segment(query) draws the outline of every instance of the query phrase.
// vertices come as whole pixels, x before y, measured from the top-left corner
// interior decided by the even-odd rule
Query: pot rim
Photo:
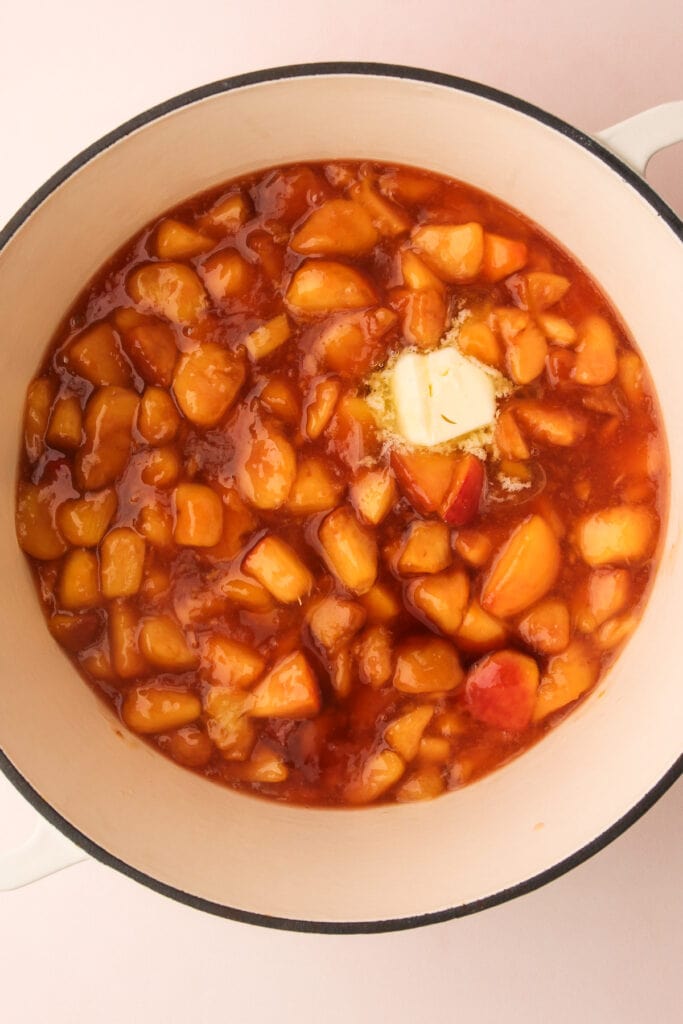
[[[64,165],[34,192],[0,231],[0,252],[43,201],[81,167],[129,134],[176,110],[213,96],[248,86],[302,77],[354,75],[396,78],[441,86],[482,97],[526,115],[570,139],[604,162],[646,200],[678,238],[683,242],[683,222],[646,181],[599,141],[561,119],[526,101],[493,87],[440,72],[388,63],[333,61],[304,63],[264,69],[221,79],[179,94],[131,118],[84,149]],[[488,909],[535,890],[559,877],[599,852],[636,822],[683,775],[683,754],[648,792],[622,817],[593,840],[553,866],[524,881],[484,898],[440,911],[400,918],[371,921],[332,922],[291,919],[242,910],[207,900],[168,885],[122,861],[91,840],[62,816],[33,788],[0,748],[0,770],[29,803],[48,821],[90,856],[155,891],[193,908],[240,922],[303,933],[358,934],[390,932],[440,923]]]

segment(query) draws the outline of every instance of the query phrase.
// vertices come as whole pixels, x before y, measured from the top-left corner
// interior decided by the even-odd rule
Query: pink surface
[[[352,938],[281,934],[214,919],[170,902],[95,863],[80,864],[31,887],[0,897],[0,1018],[10,1024],[49,1020],[53,1024],[204,1020],[304,1022],[451,1020],[456,1016],[492,1020],[637,1022],[647,1018],[665,1024],[679,1019],[683,853],[682,783],[678,783],[640,823],[590,862],[537,893],[472,918],[416,932]],[[678,2],[624,4],[622,0],[541,5],[530,0],[483,0],[469,5],[438,1],[348,2],[333,9],[304,0],[242,4],[208,0],[201,4],[123,0],[105,10],[79,0],[55,5],[6,6],[0,18],[4,54],[0,70],[0,117],[4,140],[0,222],[4,222],[44,179],[80,149],[127,118],[176,93],[208,81],[255,68],[312,60],[378,60],[428,67],[489,83],[537,104],[592,132],[655,104],[683,97],[681,50],[683,20]],[[654,158],[648,177],[681,215],[683,208],[682,146],[676,146]],[[30,829],[34,813],[4,780],[0,782],[0,846],[17,841]]]

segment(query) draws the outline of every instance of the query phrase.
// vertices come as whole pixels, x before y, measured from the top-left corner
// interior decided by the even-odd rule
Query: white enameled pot
[[[0,601],[0,745],[4,772],[46,818],[73,842],[46,828],[0,861],[0,886],[20,885],[88,853],[169,895],[215,913],[273,926],[329,931],[358,931],[410,926],[468,913],[531,889],[585,859],[633,822],[680,774],[683,701],[679,636],[683,607],[682,483],[683,389],[683,249],[680,222],[639,176],[654,150],[683,138],[683,102],[656,108],[594,139],[512,97],[466,81],[394,66],[339,64],[278,69],[222,81],[177,98],[133,120],[80,155],[48,182],[10,222],[0,240],[0,419]],[[416,165],[465,180],[498,196],[536,221],[571,251],[601,284],[633,333],[652,371],[671,444],[671,506],[657,581],[641,625],[612,670],[582,706],[530,752],[469,787],[427,803],[336,811],[289,807],[240,795],[186,772],[122,729],[107,706],[86,686],[47,632],[26,562],[14,539],[14,487],[24,393],[56,325],[92,273],[139,227],[185,197],[246,172],[292,160],[362,158]]]

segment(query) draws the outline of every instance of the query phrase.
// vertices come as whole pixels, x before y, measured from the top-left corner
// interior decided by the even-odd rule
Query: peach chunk
[[[451,746],[447,739],[443,737],[435,737],[429,736],[421,738],[418,754],[421,761],[440,763],[445,763],[450,759],[451,751]]]
[[[388,725],[384,733],[385,740],[406,762],[414,759],[417,755],[423,734],[433,715],[433,708],[427,705],[423,705],[413,709],[394,720]]]
[[[124,600],[114,600],[108,608],[109,646],[112,663],[117,675],[124,679],[130,679],[145,673],[148,669],[147,663],[139,650],[137,637],[138,633],[138,615],[134,608]]]
[[[286,302],[295,314],[302,316],[326,315],[336,310],[357,309],[374,305],[376,301],[376,294],[370,282],[358,271],[347,265],[326,260],[307,260],[293,275],[286,294]]]
[[[409,592],[412,603],[435,625],[444,633],[452,635],[456,633],[462,624],[469,597],[469,579],[464,571],[456,568],[448,572],[426,577],[411,584]]]
[[[397,321],[397,315],[393,310],[382,307],[358,313],[344,314],[325,325],[315,345],[315,351],[329,370],[347,376],[358,376],[364,374],[382,361],[384,350],[383,338]]]
[[[291,383],[285,378],[273,375],[269,377],[259,396],[260,401],[270,413],[289,425],[299,424],[301,412],[299,398]]]
[[[403,452],[393,451],[391,457],[391,463],[400,486],[417,511],[424,513],[437,512],[445,499],[453,478],[455,467],[455,460],[453,456],[437,452]]]
[[[238,607],[251,611],[259,612],[270,611],[273,607],[273,600],[271,594],[259,583],[242,579],[227,577],[220,583],[220,591],[227,600]]]
[[[653,511],[641,506],[619,505],[584,516],[577,524],[574,539],[580,555],[589,566],[594,567],[611,564],[618,565],[630,565],[644,562],[653,552],[657,535],[657,524]]]
[[[226,249],[215,254],[204,262],[202,270],[206,287],[213,300],[217,303],[226,303],[245,294],[252,286],[256,280],[256,268],[234,249]]]
[[[580,385],[599,386],[609,383],[617,374],[618,369],[616,337],[608,321],[599,316],[589,316],[580,323],[578,333],[577,355],[574,373],[574,378]]]
[[[66,357],[67,363],[71,371],[81,376],[97,387],[112,385],[127,387],[131,382],[131,373],[130,366],[121,351],[117,336],[110,324],[104,322],[95,325],[76,337],[68,346]]]
[[[393,475],[387,467],[365,468],[360,469],[356,474],[351,485],[349,494],[351,502],[362,520],[371,525],[377,525],[382,522],[397,501],[397,492],[396,483]]]
[[[347,801],[354,804],[367,804],[379,798],[399,780],[405,771],[405,763],[398,754],[390,750],[384,750],[370,756],[363,766],[358,777],[352,780],[347,786],[344,794]]]
[[[555,711],[574,701],[595,684],[598,674],[599,662],[590,652],[586,644],[581,641],[573,641],[565,651],[551,658],[540,683],[533,712],[533,721],[538,721]]]
[[[522,423],[534,439],[540,443],[565,447],[573,446],[583,439],[587,430],[587,421],[585,417],[571,409],[551,406],[539,401],[529,399],[517,402],[514,407],[515,415]]]
[[[642,401],[644,396],[643,385],[643,362],[635,352],[627,351],[620,355],[618,361],[618,381],[629,403],[634,406],[638,406]]]
[[[334,475],[325,460],[316,456],[300,461],[294,482],[290,491],[286,506],[289,512],[302,516],[331,509],[336,506],[343,488]]]
[[[506,347],[506,364],[509,375],[514,382],[521,385],[530,383],[542,374],[545,368],[548,347],[545,336],[535,324],[530,324],[508,341]]]
[[[173,389],[176,400],[183,414],[193,423],[202,427],[213,427],[222,419],[233,403],[245,379],[245,368],[241,359],[222,346],[214,343],[204,343],[183,356],[174,374]]]
[[[495,434],[495,441],[501,455],[505,458],[516,460],[527,460],[530,456],[530,451],[515,420],[512,410],[503,408],[498,417]]]
[[[171,384],[175,367],[179,356],[173,329],[170,325],[145,318],[142,323],[134,323],[122,330],[123,343],[126,353],[138,373],[146,383],[166,388]]]
[[[488,650],[503,646],[507,638],[507,630],[505,624],[498,619],[486,612],[478,601],[472,600],[466,611],[461,625],[457,632],[456,637],[459,648],[470,653],[482,653]]]
[[[250,697],[248,693],[226,687],[212,686],[204,697],[204,705],[207,717],[206,727],[210,739],[220,751],[223,759],[230,761],[244,761],[249,757],[256,740],[256,733],[253,724],[247,715]]]
[[[374,625],[366,628],[354,645],[354,650],[361,682],[375,689],[379,689],[391,679],[393,669],[394,655],[391,633],[386,627],[379,625]]]
[[[122,708],[122,717],[126,725],[133,731],[143,735],[160,733],[180,728],[195,721],[201,715],[201,704],[197,696],[192,693],[152,684],[135,686],[125,697]]]
[[[97,546],[104,535],[117,507],[117,499],[114,489],[107,489],[83,498],[66,500],[57,510],[56,521],[60,532],[67,542],[75,546],[92,547]]]
[[[157,387],[147,387],[144,392],[141,399],[138,413],[137,428],[146,442],[151,445],[164,445],[175,439],[180,423],[180,418],[173,401],[167,391]]]
[[[100,603],[100,596],[98,584],[97,556],[92,552],[81,548],[69,552],[65,559],[60,574],[58,590],[59,607],[67,610],[74,611],[95,606]]]
[[[315,716],[320,709],[321,699],[317,680],[304,654],[297,650],[279,660],[252,692],[253,700],[249,712],[252,717],[263,718],[309,718]]]
[[[333,652],[341,643],[349,640],[363,625],[366,619],[366,612],[358,603],[331,595],[325,597],[315,604],[309,614],[308,620],[311,633],[315,640],[329,652]]]
[[[251,360],[256,361],[264,358],[281,347],[291,337],[291,327],[286,314],[279,314],[252,331],[247,336],[244,343]]]
[[[312,388],[305,412],[305,433],[310,440],[316,440],[324,431],[331,419],[341,391],[341,385],[339,381],[333,378],[326,378],[318,381]]]
[[[281,539],[271,535],[267,535],[253,547],[244,560],[243,567],[244,572],[253,577],[279,602],[287,604],[299,601],[310,592],[314,584],[314,578],[293,548]]]
[[[330,199],[313,211],[295,234],[290,243],[290,247],[296,252],[305,255],[332,255],[355,256],[363,255],[371,250],[379,239],[379,234],[375,227],[369,214],[361,204],[354,200]]]
[[[446,300],[442,293],[435,289],[427,289],[409,293],[406,303],[403,320],[403,334],[406,341],[409,345],[414,345],[421,349],[431,349],[438,345],[446,329],[447,324],[448,308]]]
[[[456,553],[470,566],[479,568],[486,564],[492,554],[492,544],[490,539],[485,533],[475,530],[459,530],[455,538],[454,545]]]
[[[82,416],[80,403],[78,398],[74,396],[59,398],[54,405],[45,441],[52,447],[64,451],[69,451],[80,446],[82,438]]]
[[[497,282],[523,268],[528,258],[528,250],[524,242],[485,232],[483,247],[483,272],[486,279],[493,283]]]
[[[209,763],[213,750],[213,746],[207,734],[195,725],[191,724],[170,732],[166,737],[160,737],[160,748],[169,753],[173,760],[186,767],[193,768],[203,768]]]
[[[499,342],[490,326],[486,322],[471,317],[463,323],[458,334],[457,343],[458,347],[463,354],[485,364],[499,369],[502,364],[502,355]]]
[[[242,689],[249,688],[263,673],[265,666],[264,658],[253,647],[221,635],[210,635],[204,639],[202,647],[201,676],[211,684],[224,687]]]
[[[297,475],[296,453],[288,440],[276,429],[266,424],[256,422],[252,427],[244,445],[237,474],[237,481],[243,496],[258,509],[276,509],[282,506],[287,500]]]
[[[455,460],[451,482],[441,507],[442,517],[449,526],[463,527],[477,517],[486,481],[486,476],[483,461],[470,453],[466,453]]]
[[[398,206],[388,200],[375,190],[369,176],[364,176],[361,181],[351,187],[351,195],[358,200],[369,214],[373,223],[382,236],[389,237],[395,237],[409,230],[411,222],[407,214]]]
[[[271,784],[285,781],[290,773],[283,758],[265,744],[261,744],[256,747],[248,761],[241,765],[235,767],[233,771],[238,779],[258,783],[267,783]]]
[[[127,290],[133,300],[152,312],[174,322],[183,324],[196,322],[205,311],[207,304],[207,296],[199,277],[189,266],[174,262],[158,262],[143,265],[134,270],[127,281]]]
[[[136,528],[154,548],[167,549],[173,544],[173,523],[170,515],[164,508],[157,504],[149,504],[142,507],[136,521]]]
[[[536,271],[520,276],[519,283],[513,278],[510,283],[511,290],[521,298],[523,307],[537,311],[543,311],[560,301],[570,287],[570,281],[564,276],[548,272]]]
[[[445,784],[438,766],[428,764],[421,767],[408,778],[401,786],[396,795],[397,802],[408,802],[433,799],[443,793]]]
[[[195,668],[199,661],[197,653],[189,647],[187,640],[180,626],[171,617],[162,615],[146,618],[142,623],[139,640],[141,652],[150,664],[170,672],[182,672]]]
[[[17,490],[16,525],[17,538],[22,549],[28,554],[37,559],[46,560],[57,558],[66,551],[67,547],[56,525],[52,489],[44,485],[36,485],[20,480]]]
[[[406,639],[400,643],[393,680],[394,687],[399,691],[412,694],[448,691],[453,689],[461,683],[464,675],[455,647],[446,640],[426,635],[422,635]]]
[[[223,525],[223,506],[220,498],[212,488],[202,484],[182,483],[175,489],[174,496],[176,515],[174,538],[177,544],[196,547],[210,547],[218,543],[221,538]]]
[[[465,697],[471,715],[477,720],[499,729],[509,731],[523,731],[532,720],[539,682],[539,671],[536,662],[531,658],[512,649],[505,649],[486,656],[469,669],[465,686]]]
[[[438,276],[450,283],[460,283],[472,280],[481,270],[484,252],[484,233],[480,224],[474,222],[457,225],[428,224],[417,227],[412,234],[412,242],[421,253],[425,261]]]
[[[452,554],[450,544],[450,531],[444,523],[433,521],[416,521],[411,524],[403,541],[398,560],[398,569],[401,574],[430,573],[437,573],[446,568],[452,562]]]
[[[252,211],[249,201],[242,193],[234,193],[222,199],[204,215],[203,221],[214,227],[220,228],[226,232],[236,232],[250,218]]]
[[[482,607],[496,617],[504,617],[519,614],[540,600],[552,586],[559,571],[561,558],[560,549],[556,534],[540,515],[530,515],[516,527],[495,556],[493,564],[484,582],[481,599]]]
[[[160,223],[156,232],[156,255],[162,260],[180,260],[190,258],[212,248],[215,244],[213,238],[200,232],[186,224],[173,218],[167,218]]]
[[[445,291],[444,285],[440,278],[429,269],[422,259],[412,251],[407,249],[400,254],[401,271],[405,285],[412,291],[420,291],[428,289],[435,290],[441,294]]]
[[[139,399],[135,391],[114,386],[100,388],[93,393],[86,406],[84,420],[85,442],[75,456],[74,477],[81,490],[97,490],[113,482],[127,465],[132,445],[132,431],[138,408]]]
[[[359,601],[365,610],[369,622],[373,624],[384,624],[394,621],[401,613],[401,604],[397,596],[391,588],[382,583],[375,583],[366,593],[360,596]]]
[[[319,539],[322,546],[325,560],[329,568],[345,587],[358,594],[367,592],[376,580],[378,561],[377,543],[373,535],[359,524],[350,508],[340,507],[329,514],[322,523],[319,532]]]
[[[107,598],[132,596],[138,592],[142,583],[145,554],[145,539],[127,526],[111,530],[103,539],[100,554],[100,574],[103,595]]]
[[[624,642],[631,634],[638,624],[638,616],[628,614],[621,616],[616,616],[604,623],[597,631],[595,638],[598,647],[602,650],[610,650]]]
[[[91,609],[78,614],[66,612],[58,612],[49,616],[48,625],[50,632],[59,644],[68,651],[74,653],[80,652],[94,642],[101,629],[101,619],[95,610]]]
[[[57,383],[52,378],[40,377],[33,381],[28,389],[24,414],[24,441],[26,453],[31,462],[35,462],[43,452],[45,436],[47,429],[52,405],[57,389]]]
[[[605,622],[623,610],[631,600],[631,576],[627,569],[614,568],[596,569],[574,592],[574,615],[576,626],[582,633],[591,633]]]
[[[542,313],[537,316],[537,322],[547,338],[557,345],[569,347],[573,346],[576,342],[577,338],[577,332],[570,322],[566,319],[554,314],[546,313]]]
[[[349,696],[353,687],[354,679],[354,667],[352,661],[350,648],[346,647],[342,647],[330,660],[329,671],[330,683],[336,695],[340,699],[344,699]]]
[[[542,654],[558,654],[567,647],[570,637],[570,622],[569,611],[566,604],[558,599],[546,599],[529,610],[518,625],[518,630],[521,637],[530,647]]]
[[[334,443],[339,457],[354,471],[359,465],[371,457],[375,449],[376,433],[376,423],[372,410],[363,398],[353,393],[344,393],[338,400],[334,416],[328,427],[328,436]]]
[[[181,463],[180,458],[175,448],[169,445],[152,449],[146,456],[145,462],[141,471],[141,478],[143,482],[151,486],[162,489],[171,486],[176,483],[181,471]]]

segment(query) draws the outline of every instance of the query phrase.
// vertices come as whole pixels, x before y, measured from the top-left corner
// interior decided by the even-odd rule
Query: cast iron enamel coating
[[[641,195],[683,242],[683,224],[673,211],[642,178],[596,140],[558,118],[527,102],[488,86],[442,73],[389,64],[352,62],[326,62],[286,66],[234,76],[191,90],[154,107],[128,121],[84,150],[55,173],[17,212],[0,233],[0,252],[20,227],[48,196],[81,167],[115,143],[140,128],[176,110],[212,96],[244,87],[283,79],[329,75],[367,75],[411,80],[440,86],[480,96],[529,116],[567,137],[603,161]],[[288,919],[240,910],[197,897],[167,885],[127,864],[93,842],[59,814],[31,786],[0,749],[0,768],[8,779],[41,815],[90,856],[160,893],[199,910],[238,921],[282,930],[335,934],[376,933],[413,928],[442,922],[479,912],[535,890],[559,877],[600,851],[629,828],[670,788],[683,772],[683,753],[651,790],[625,815],[595,839],[570,856],[528,880],[484,898],[437,912],[403,918],[372,921],[330,922]]]

